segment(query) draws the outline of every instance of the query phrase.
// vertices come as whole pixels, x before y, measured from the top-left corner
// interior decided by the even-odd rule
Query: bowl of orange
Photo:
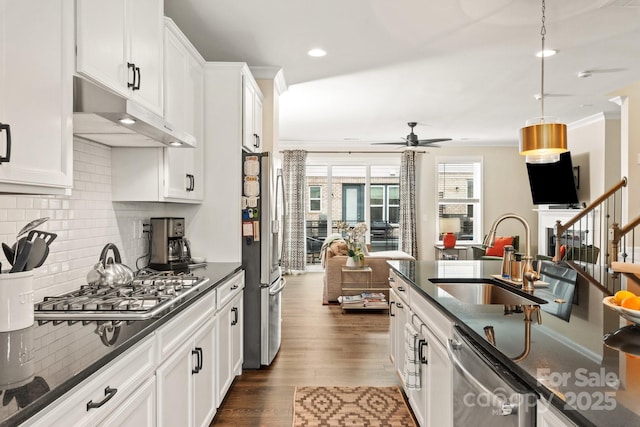
[[[635,323],[640,324],[640,297],[629,291],[625,290],[617,291],[614,296],[610,296],[603,299],[603,304],[616,311],[622,316],[628,320]]]

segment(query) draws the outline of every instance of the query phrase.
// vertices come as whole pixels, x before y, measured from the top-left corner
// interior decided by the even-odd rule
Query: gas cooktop
[[[209,283],[209,279],[188,274],[177,274],[170,272],[159,272],[151,270],[142,270],[129,285],[113,287],[107,287],[91,285],[84,285],[79,289],[59,296],[45,297],[43,301],[34,305],[34,318],[38,321],[85,321],[100,320],[104,321],[135,320],[143,320],[153,318],[170,308],[175,306],[192,295],[206,288]]]

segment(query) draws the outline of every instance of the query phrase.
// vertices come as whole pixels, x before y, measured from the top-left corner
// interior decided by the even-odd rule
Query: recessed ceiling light
[[[125,124],[130,125],[135,123],[135,120],[133,119],[128,117],[124,117],[124,118],[118,120],[123,124]]]
[[[536,55],[538,57],[549,57],[554,55],[558,52],[556,50],[550,49],[545,49],[545,50],[537,52]]]
[[[326,55],[328,53],[324,50],[319,48],[315,48],[308,51],[308,55],[314,57],[322,57]]]

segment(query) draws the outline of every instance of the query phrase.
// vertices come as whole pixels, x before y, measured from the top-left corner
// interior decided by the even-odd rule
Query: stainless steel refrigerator
[[[263,365],[271,364],[281,345],[281,293],[285,285],[285,281],[281,273],[280,262],[282,250],[282,233],[284,205],[282,177],[280,171],[275,170],[272,157],[267,153],[243,153],[242,238],[242,257],[245,274],[244,305],[244,369],[256,369]]]

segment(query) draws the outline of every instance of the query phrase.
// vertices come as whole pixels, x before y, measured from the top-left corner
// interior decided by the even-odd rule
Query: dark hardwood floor
[[[287,285],[283,293],[282,334],[282,345],[273,363],[268,367],[257,370],[246,370],[235,381],[212,422],[211,426],[291,426],[293,418],[293,400],[295,387],[313,385],[342,386],[370,385],[375,386],[387,386],[399,384],[388,356],[388,339],[389,319],[386,311],[348,311],[344,313],[338,305],[322,306],[322,273],[308,273],[300,276],[287,276]]]

